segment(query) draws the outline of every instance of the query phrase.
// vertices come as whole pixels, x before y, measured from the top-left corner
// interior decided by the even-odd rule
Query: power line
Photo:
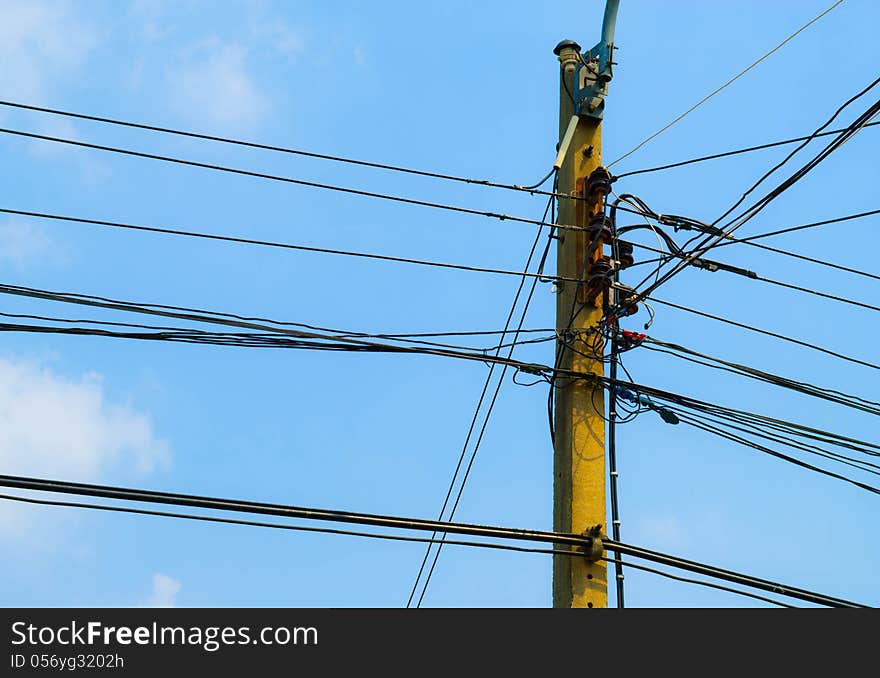
[[[849,215],[810,223],[792,227],[785,228],[737,239],[736,242],[749,242],[760,239],[817,227],[820,226],[848,221],[874,215],[880,214],[880,209]],[[715,247],[721,247],[734,242],[722,242]],[[872,124],[880,124],[879,122]]]
[[[645,139],[630,150],[608,164],[608,168],[636,152],[652,140],[673,126],[693,111],[747,73],[773,54],[798,35],[838,6],[844,0],[837,0],[833,4],[794,32],[743,70],[738,73],[660,129]]]
[[[726,237],[724,241],[718,243],[715,248],[737,244],[743,244],[779,254],[785,256],[846,272],[873,279],[880,280],[880,275],[829,261],[756,242],[755,240],[815,226],[847,220],[856,217],[852,216],[785,229],[757,235],[746,238]],[[637,247],[651,251],[666,254],[662,250],[638,243],[630,243]],[[860,214],[856,216],[865,216],[878,213],[880,210]],[[655,260],[637,262],[638,264],[653,263]],[[678,256],[687,256],[682,253]]]
[[[304,186],[366,197],[381,199],[407,204],[491,218],[535,225],[543,225],[535,220],[522,217],[405,197],[310,181],[203,162],[143,152],[117,147],[95,144],[69,139],[4,128],[0,128],[0,133],[41,140],[142,158],[234,174]],[[558,228],[578,231],[584,228],[571,225],[554,225]]]
[[[801,292],[846,304],[868,309],[869,310],[880,311],[880,307],[869,303],[829,293],[766,277],[749,270],[743,269],[720,262],[691,257],[690,265],[703,269],[728,271],[750,279]],[[630,243],[639,248],[665,254],[663,250],[638,243]],[[672,258],[688,259],[688,255],[679,251],[669,253],[667,257]],[[880,276],[853,270],[853,272],[880,279]],[[842,268],[828,262],[813,260],[817,263]],[[782,250],[777,250],[781,253],[788,254]]]
[[[626,177],[676,168],[702,162],[776,147],[796,143],[815,138],[834,135],[842,132],[846,129],[836,129],[809,136],[805,136],[782,140],[708,155],[668,164],[627,172],[613,176],[615,181]],[[879,121],[865,124],[865,128],[880,125]]]
[[[800,467],[847,483],[874,494],[880,494],[880,488],[865,483],[842,474],[819,467],[726,431],[706,428],[709,424],[695,420],[677,409],[661,406],[649,399],[639,398],[631,394],[644,394],[702,414],[703,417],[715,417],[715,423],[757,437],[772,441],[876,475],[880,475],[880,466],[872,463],[827,450],[818,446],[791,439],[795,436],[865,453],[871,456],[880,456],[880,446],[811,427],[743,410],[716,405],[656,388],[630,382],[617,381],[613,383],[600,377],[593,377],[598,381],[630,393],[630,398],[659,413],[667,423],[675,424],[681,421],[714,433]],[[737,422],[748,428],[737,427]]]
[[[662,276],[658,277],[635,297],[629,299],[627,303],[631,305],[643,299],[655,289],[673,277],[695,260],[703,255],[753,218],[771,202],[801,179],[834,151],[839,148],[880,112],[880,101],[873,104],[852,123],[848,128],[793,174],[740,214],[730,220],[720,228],[716,226],[740,205],[760,184],[781,167],[810,141],[803,143],[763,175],[727,210],[718,218],[709,225],[712,232],[690,251],[683,260]],[[846,107],[880,84],[880,76],[837,108],[830,118],[814,131],[814,135],[819,133],[826,127],[831,124]],[[645,283],[653,276],[646,276],[636,287]]]
[[[674,575],[674,574],[629,561],[627,561],[627,566],[639,570],[644,571],[676,581],[703,586],[736,594],[772,604],[780,607],[789,608],[795,607],[770,598],[732,588],[712,582]],[[611,558],[603,557],[602,560],[613,563],[618,561]]]
[[[768,580],[762,580],[748,576],[744,578],[737,573],[719,568],[709,567],[699,563],[678,558],[670,558],[665,554],[647,549],[609,540],[603,540],[603,544],[610,550],[620,555],[628,555],[645,560],[674,567],[695,573],[725,580],[732,583],[743,584],[748,580],[753,587],[762,590],[779,595],[783,595],[814,603],[818,602],[816,597],[809,592],[803,590],[785,586]],[[847,606],[854,604],[838,599],[834,599],[836,605]]]
[[[179,307],[152,305],[139,305],[101,297],[68,294],[0,284],[0,294],[8,294],[138,313],[232,326],[266,332],[288,335],[302,341],[288,341],[283,345],[298,348],[315,348],[323,350],[348,350],[430,355],[457,358],[489,364],[496,363],[507,364],[519,370],[541,376],[551,369],[547,366],[500,358],[488,354],[429,347],[401,346],[372,341],[361,338],[324,334],[273,326],[248,320],[239,320],[231,314],[206,315],[207,312]],[[330,340],[335,341],[337,345],[321,343]],[[144,338],[137,335],[128,338]]]
[[[422,341],[418,338],[494,336],[505,334],[501,330],[479,331],[454,331],[407,333],[377,333],[355,332],[299,323],[298,326],[332,334],[342,338],[361,338],[393,340],[405,343],[422,344],[460,349],[476,350],[488,350],[435,342]],[[74,319],[52,316],[0,312],[0,317],[38,320],[69,324],[81,323],[150,330],[160,330],[210,334],[204,331],[178,327],[119,322],[84,318]],[[524,340],[518,343],[529,343],[545,341],[555,338],[555,330],[551,328],[524,328],[520,333],[527,334],[543,333],[552,335],[534,340]],[[279,335],[266,332],[258,336],[275,337]]]
[[[791,456],[779,452],[731,433],[723,431],[677,412],[681,421],[689,425],[759,451],[810,471],[848,483],[875,494],[880,494],[880,489],[866,484],[835,472],[815,466]]]
[[[449,516],[449,521],[453,518],[458,506],[468,479],[507,371],[507,366],[504,366],[484,417],[482,425],[467,465]],[[448,489],[440,513],[441,520],[449,503],[472,436],[482,405],[491,382],[493,369],[491,367],[485,381]],[[436,567],[442,548],[442,539],[434,554],[433,560],[427,574],[416,607],[421,605]],[[431,553],[432,546],[428,545],[407,602],[407,607],[410,606]],[[526,314],[536,288],[537,278],[535,278],[523,308],[514,337],[515,342],[523,326]],[[509,327],[525,283],[525,277],[522,277],[505,323],[505,330]],[[529,253],[524,270],[528,270],[541,237],[543,226],[539,228]],[[538,267],[538,274],[542,273],[552,239],[548,237],[547,243]],[[553,208],[552,197],[545,208],[542,221],[546,220],[548,214]],[[510,347],[507,358],[511,359],[515,344]],[[555,221],[555,210],[551,215],[551,221]],[[551,226],[550,237],[554,233]],[[554,192],[557,185],[554,181]]]
[[[473,449],[450,513],[450,519],[454,516],[463,495],[464,490],[489,421],[490,417],[495,405],[509,365],[505,363],[502,367],[502,372],[494,392],[484,419],[476,442]],[[434,554],[434,558],[421,592],[419,600],[419,607],[425,595],[433,573],[436,567],[442,547],[442,540]],[[536,288],[537,280],[533,280],[532,285],[521,314],[515,337],[518,337],[518,333],[523,324]],[[541,264],[542,268],[553,239],[548,238],[547,244]],[[507,357],[509,361],[516,344],[513,343]]]
[[[734,239],[730,244],[742,243],[768,251],[838,270],[873,279],[880,280],[880,276],[869,272],[840,264],[797,253],[755,242],[739,239]],[[728,243],[719,243],[719,246]]]
[[[0,332],[22,332],[27,333],[69,335],[209,345],[261,348],[279,348],[353,352],[400,353],[397,346],[389,344],[369,347],[329,341],[335,338],[343,341],[347,336],[327,337],[327,341],[315,341],[295,339],[288,336],[268,333],[240,333],[216,332],[179,328],[168,328],[157,331],[115,331],[89,327],[51,326],[0,322]],[[513,345],[542,343],[555,340],[555,334],[546,337],[503,343],[490,347],[474,347],[419,340],[397,340],[411,345],[452,349],[473,360],[490,352]],[[86,321],[100,324],[100,321]]]
[[[106,117],[92,115],[16,102],[0,100],[0,105],[20,109],[132,128],[245,147],[367,167],[481,186],[524,192],[535,195],[545,195],[557,197],[567,197],[554,193],[537,189],[552,176],[553,170],[536,184],[529,186],[502,183],[382,163],[262,143],[219,136]]]
[[[96,497],[107,499],[150,503],[243,513],[277,516],[287,518],[355,524],[410,531],[440,531],[468,536],[550,544],[555,549],[561,546],[589,549],[594,544],[590,536],[526,529],[490,526],[464,523],[443,522],[414,518],[268,503],[119,487],[5,475],[0,475],[0,486],[41,492]],[[610,551],[785,596],[832,607],[867,607],[862,604],[778,583],[640,547],[602,538],[602,546]],[[271,522],[260,526],[271,526]]]
[[[880,307],[872,304],[808,288],[790,283],[769,278],[758,275],[754,279],[774,285],[801,292],[846,304],[852,305],[871,310],[880,311]]]
[[[172,518],[211,523],[277,529],[292,531],[378,539],[383,540],[425,543],[438,543],[438,540],[404,535],[395,535],[299,525],[290,525],[271,522],[246,520],[223,517],[164,511],[78,502],[41,499],[16,495],[0,494],[0,500],[44,506],[76,508],[134,515]],[[631,567],[670,579],[725,591],[738,595],[767,602],[782,607],[794,607],[787,604],[746,591],[731,588],[712,582],[678,576],[671,573],[635,563]],[[504,544],[447,539],[443,542],[448,545],[484,548],[518,552],[558,555],[573,557],[582,557],[581,553],[570,550],[533,548]]]
[[[171,228],[158,227],[111,221],[6,208],[0,208],[0,213],[77,223],[196,238],[293,250],[372,259],[425,266],[502,275],[534,277],[550,280],[566,280],[572,282],[579,282],[573,278],[565,279],[559,277],[486,267],[459,264],[387,255],[296,244],[224,235]]]
[[[755,368],[702,353],[680,345],[663,341],[647,335],[639,344],[639,348],[659,353],[670,355],[704,366],[725,371],[818,398],[880,416],[880,402],[871,401],[858,396],[769,373]]]
[[[738,327],[744,329],[795,344],[853,363],[880,370],[880,365],[849,356],[817,345],[768,330],[763,329],[706,312],[660,299],[654,296],[646,297],[651,301],[683,311]]]

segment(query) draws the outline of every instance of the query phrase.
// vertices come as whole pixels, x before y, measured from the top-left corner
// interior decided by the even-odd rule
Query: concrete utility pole
[[[603,217],[604,199],[610,189],[609,175],[602,167],[601,123],[607,84],[611,77],[614,29],[618,0],[607,0],[601,42],[586,54],[570,39],[559,43],[554,51],[560,62],[560,142],[557,160],[559,192],[584,199],[560,199],[557,223],[582,226],[586,231],[558,230],[557,276],[582,279],[583,283],[563,283],[557,298],[557,369],[604,375],[604,337],[594,330],[602,317],[610,265],[602,243],[611,243],[611,233]],[[606,489],[604,388],[598,383],[561,377],[555,381],[554,530],[565,532],[604,532],[606,525]],[[553,607],[607,607],[607,564],[592,557],[553,556]]]

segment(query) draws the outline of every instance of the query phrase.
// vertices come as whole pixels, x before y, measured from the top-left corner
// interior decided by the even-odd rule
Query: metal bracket
[[[591,545],[588,547],[583,547],[584,555],[587,561],[592,562],[597,562],[602,558],[604,551],[602,529],[602,525],[599,524],[585,530],[583,534],[591,539]]]
[[[608,84],[613,76],[614,36],[619,0],[606,0],[600,42],[585,54],[578,54],[578,60],[574,70],[574,85],[572,95],[574,102],[574,112],[579,116],[602,120],[605,100],[608,92]]]
[[[613,44],[601,42],[584,54],[575,69],[573,95],[575,111],[577,115],[601,120],[604,112],[605,99],[608,93],[608,84],[612,78],[613,52],[614,48]]]

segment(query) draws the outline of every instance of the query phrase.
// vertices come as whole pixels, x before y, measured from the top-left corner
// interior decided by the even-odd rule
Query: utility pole
[[[559,284],[557,302],[557,369],[604,375],[604,336],[595,329],[602,318],[610,266],[603,252],[605,243],[610,244],[613,233],[603,216],[605,197],[610,189],[610,177],[602,165],[601,125],[607,84],[611,80],[614,28],[619,0],[607,0],[600,44],[582,55],[580,45],[566,39],[553,50],[560,62],[560,142],[556,165],[558,172],[557,192],[576,199],[560,198],[557,223],[584,227],[585,231],[557,230],[557,275],[561,278],[576,278],[585,282]],[[599,534],[606,529],[605,394],[603,386],[594,381],[561,377],[554,380],[554,531]],[[607,567],[595,552],[582,558],[553,556],[553,606],[563,608],[607,608]]]

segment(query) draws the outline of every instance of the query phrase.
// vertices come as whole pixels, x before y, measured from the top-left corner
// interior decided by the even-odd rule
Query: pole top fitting
[[[553,50],[557,56],[565,73],[570,74],[574,71],[580,59],[581,48],[579,44],[571,40],[562,40]]]
[[[569,39],[561,40],[554,49],[553,53],[558,56],[561,56],[562,51],[566,49],[572,49],[577,52],[581,52],[581,46],[574,41]]]

